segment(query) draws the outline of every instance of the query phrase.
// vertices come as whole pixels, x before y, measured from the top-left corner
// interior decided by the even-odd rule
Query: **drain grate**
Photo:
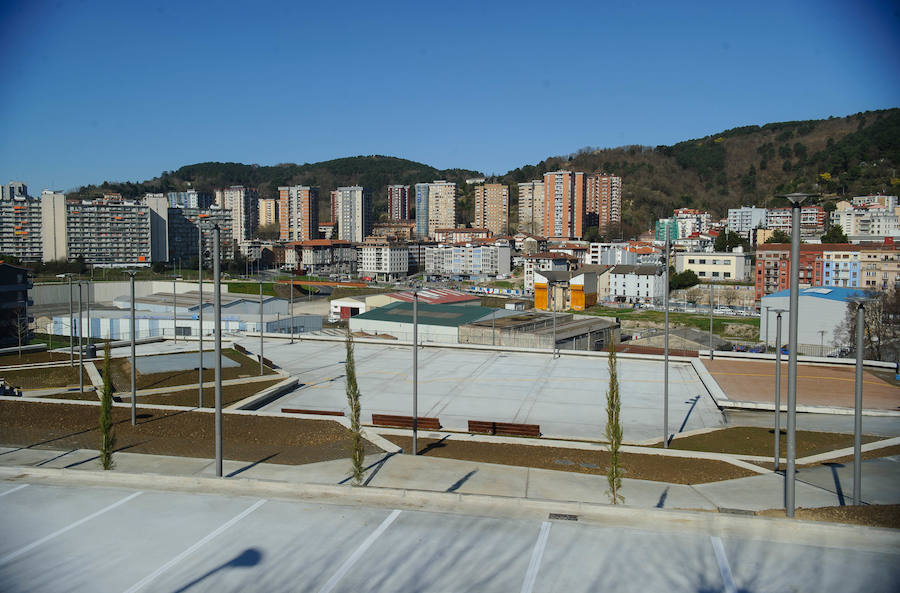
[[[751,516],[755,516],[756,512],[751,510],[731,508],[722,507],[718,507],[717,510],[720,513],[739,515]]]
[[[549,519],[552,520],[578,521],[578,516],[573,514],[553,513],[549,513]]]

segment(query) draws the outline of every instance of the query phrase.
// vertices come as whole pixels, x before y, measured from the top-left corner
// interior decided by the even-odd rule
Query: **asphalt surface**
[[[422,348],[418,357],[418,416],[438,417],[444,427],[453,430],[467,430],[468,420],[539,424],[543,435],[593,439],[602,438],[607,420],[606,395],[609,379],[606,359],[546,354],[515,353],[498,350],[492,352],[443,348]],[[292,344],[272,341],[265,344],[265,356],[301,381],[300,388],[262,409],[269,412],[288,408],[347,411],[344,376],[345,346],[343,342],[308,341]],[[362,398],[363,421],[368,423],[373,413],[412,415],[412,352],[408,346],[357,344],[355,348],[356,371]],[[619,359],[618,373],[622,400],[622,417],[625,441],[636,442],[662,437],[663,365],[661,361]],[[724,419],[689,363],[670,363],[669,432],[724,426]],[[259,343],[250,337],[237,341],[254,353]]]
[[[853,546],[842,545],[842,537],[820,542],[773,540],[734,527],[725,532],[619,527],[561,520],[518,519],[276,500],[264,498],[130,489],[0,482],[0,591],[178,592],[199,591],[422,592],[474,591],[483,592],[696,591],[817,591],[894,591],[900,575],[897,545],[870,545],[857,536]]]

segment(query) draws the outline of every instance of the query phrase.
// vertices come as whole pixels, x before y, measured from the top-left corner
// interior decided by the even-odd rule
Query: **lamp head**
[[[787,199],[794,205],[799,205],[803,203],[806,199],[814,197],[818,197],[819,194],[793,193],[788,194],[781,194],[776,197],[782,197]]]

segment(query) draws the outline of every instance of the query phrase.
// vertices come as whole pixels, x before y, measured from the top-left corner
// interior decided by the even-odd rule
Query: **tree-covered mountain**
[[[793,121],[741,127],[667,146],[630,146],[608,149],[585,148],[566,156],[550,157],[534,165],[526,165],[493,179],[511,185],[511,221],[516,224],[516,183],[540,178],[545,171],[566,169],[617,174],[623,178],[623,237],[633,236],[649,226],[653,219],[670,214],[673,208],[684,206],[706,209],[722,217],[728,208],[743,205],[778,205],[776,194],[803,191],[821,193],[830,198],[871,193],[895,193],[900,190],[900,179],[896,171],[900,162],[900,108],[824,120]],[[327,193],[338,186],[359,184],[374,190],[376,219],[386,212],[386,186],[444,179],[457,182],[460,189],[459,222],[466,223],[473,221],[474,190],[464,179],[479,176],[479,172],[459,169],[439,170],[428,165],[394,157],[378,156],[357,156],[310,164],[248,165],[237,163],[200,163],[161,173],[159,177],[140,183],[108,183],[80,188],[74,195],[89,196],[113,190],[131,198],[147,192],[162,192],[192,188],[207,190],[238,184],[259,188],[261,197],[276,197],[278,186],[295,184],[318,185],[321,189],[320,219],[329,220]]]

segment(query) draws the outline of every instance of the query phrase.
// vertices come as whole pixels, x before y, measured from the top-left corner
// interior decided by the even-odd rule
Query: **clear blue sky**
[[[773,2],[421,2],[123,2],[8,0],[0,3],[4,35],[0,63],[3,97],[0,101],[0,182],[24,180],[34,195],[44,188],[67,189],[104,180],[142,180],[196,161],[233,161],[264,164],[311,162],[358,154],[398,155],[442,168],[459,167],[498,173],[586,146],[612,147],[627,144],[668,144],[741,125],[836,116],[900,105],[900,13],[896,2],[777,1]]]

